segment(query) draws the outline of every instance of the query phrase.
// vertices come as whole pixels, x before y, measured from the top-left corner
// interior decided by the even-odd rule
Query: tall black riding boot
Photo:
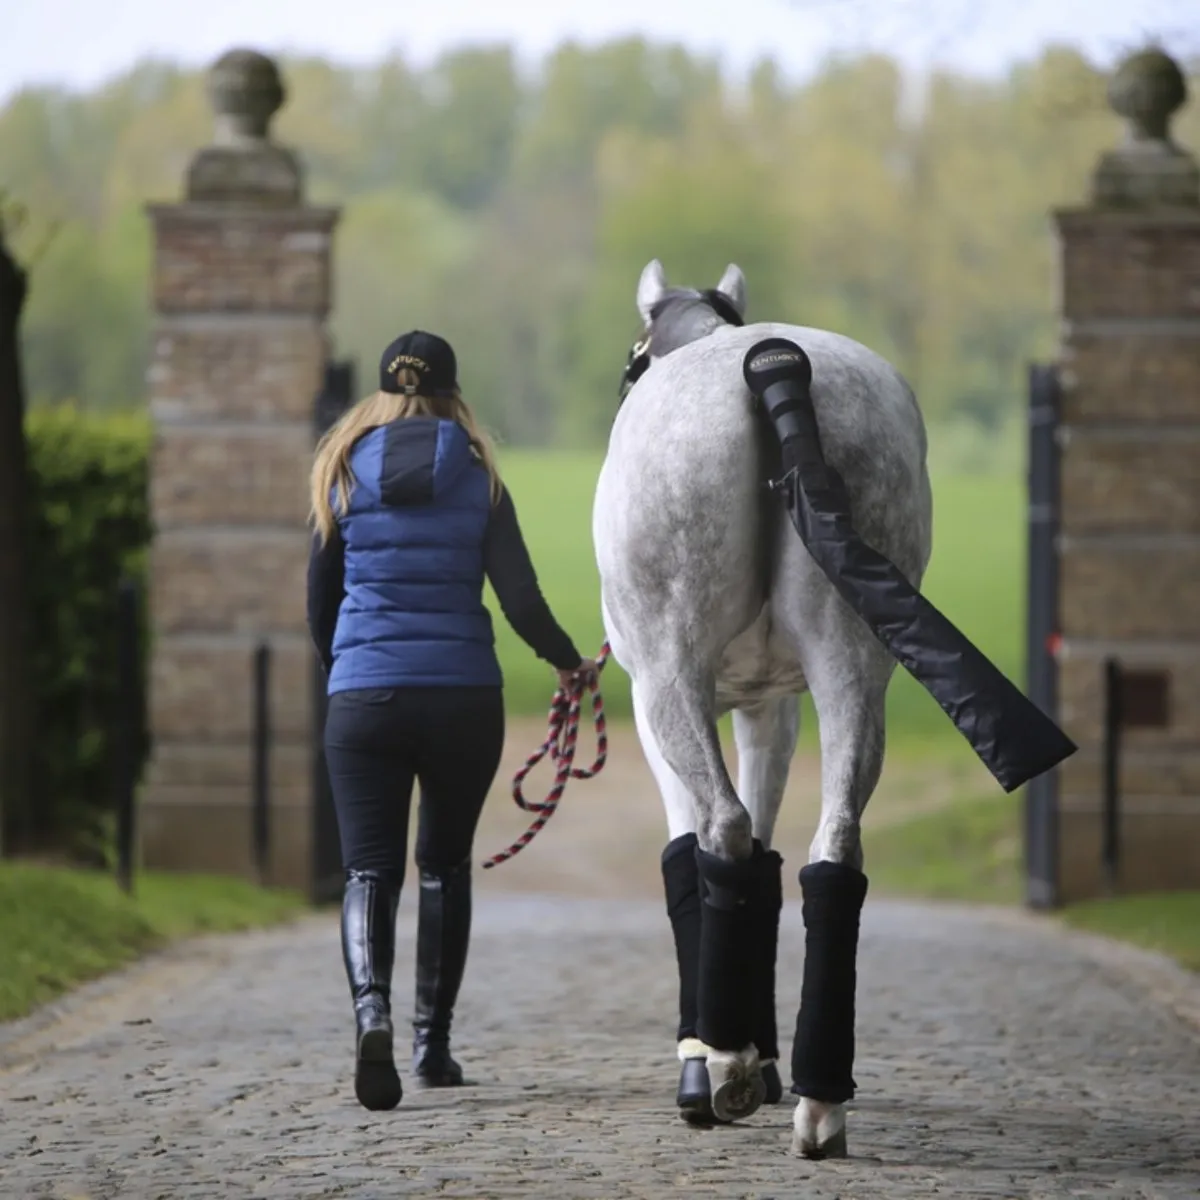
[[[356,1097],[365,1108],[376,1111],[395,1109],[402,1097],[402,1089],[393,1059],[393,1027],[390,1012],[390,990],[394,959],[395,922],[400,890],[381,873],[366,871],[348,871],[344,890],[341,931],[344,962],[355,1010],[357,1028],[355,1085]]]
[[[460,1086],[464,1081],[462,1069],[449,1053],[450,1026],[467,959],[471,925],[471,865],[469,859],[457,867],[448,869],[420,868],[413,1057],[413,1070],[424,1087]]]

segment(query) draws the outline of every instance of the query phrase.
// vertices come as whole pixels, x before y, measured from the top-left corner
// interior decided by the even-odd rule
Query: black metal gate
[[[312,872],[311,901],[318,904],[336,901],[342,894],[342,874],[339,838],[323,748],[323,732],[326,714],[326,679],[320,660],[313,652],[313,781]],[[355,371],[352,361],[326,363],[324,384],[314,401],[314,431],[317,439],[324,434],[349,407],[355,394]]]
[[[1059,589],[1057,547],[1059,523],[1059,455],[1060,385],[1055,366],[1032,365],[1029,372],[1027,624],[1027,694],[1048,716],[1057,719],[1057,654],[1059,634]],[[1033,908],[1054,907],[1058,897],[1058,773],[1052,770],[1032,780],[1026,787],[1025,819],[1026,902]]]

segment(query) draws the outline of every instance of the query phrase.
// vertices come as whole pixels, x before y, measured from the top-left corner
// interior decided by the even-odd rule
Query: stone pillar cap
[[[215,114],[213,143],[199,152],[189,166],[186,193],[189,201],[230,201],[272,206],[300,204],[303,190],[302,168],[294,152],[271,141],[270,121],[286,100],[286,89],[275,60],[250,48],[234,48],[221,55],[209,70],[207,92]]]
[[[1124,144],[1102,156],[1093,177],[1093,200],[1098,207],[1200,206],[1200,171],[1193,156],[1174,142],[1170,132],[1171,117],[1186,103],[1188,92],[1186,79],[1177,62],[1161,48],[1151,47],[1131,54],[1120,64],[1108,83],[1107,96],[1111,108],[1127,122]]]

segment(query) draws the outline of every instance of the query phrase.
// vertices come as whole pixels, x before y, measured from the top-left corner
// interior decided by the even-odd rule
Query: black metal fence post
[[[270,678],[271,650],[269,644],[262,642],[256,648],[253,663],[254,720],[253,729],[253,859],[260,884],[267,881],[270,847],[269,768],[271,730],[270,724]]]
[[[1120,664],[1115,658],[1107,658],[1104,664],[1104,734],[1102,796],[1103,802],[1102,847],[1101,852],[1104,886],[1109,895],[1116,894],[1120,861],[1120,745],[1123,720],[1122,687],[1123,678]]]
[[[118,585],[116,631],[117,690],[114,748],[117,872],[118,886],[126,893],[133,892],[136,823],[135,816],[141,712],[141,682],[139,676],[139,610],[137,586],[131,578],[123,577]]]

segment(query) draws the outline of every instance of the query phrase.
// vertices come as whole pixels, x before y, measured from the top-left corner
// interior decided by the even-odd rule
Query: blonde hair
[[[348,510],[354,479],[349,460],[355,444],[368,433],[395,420],[416,417],[436,418],[455,421],[467,432],[472,450],[488,473],[491,504],[498,503],[502,489],[491,440],[479,425],[472,411],[457,390],[449,397],[429,397],[418,394],[396,394],[378,391],[355,404],[320,440],[317,446],[311,476],[311,501],[310,520],[323,546],[333,534],[338,516],[344,515]],[[397,372],[397,382],[402,388],[419,386],[419,375],[409,367]],[[337,494],[336,512],[330,496],[336,486]]]

